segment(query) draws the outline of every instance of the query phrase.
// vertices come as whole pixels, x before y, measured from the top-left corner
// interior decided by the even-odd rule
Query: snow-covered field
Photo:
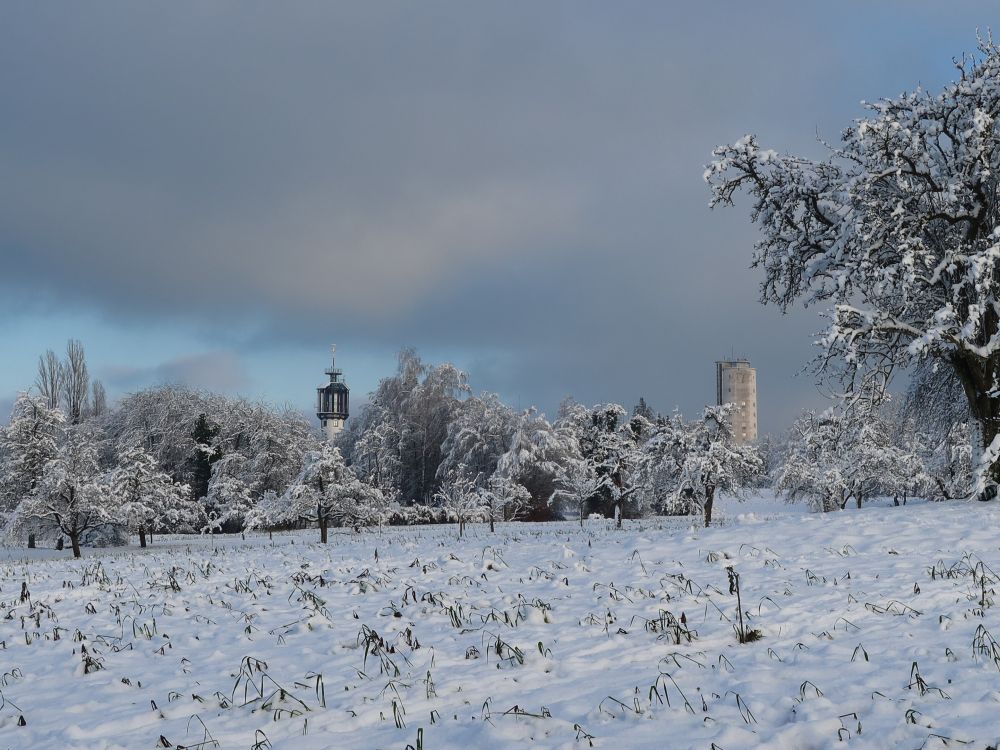
[[[495,535],[476,525],[459,541],[454,526],[333,533],[328,546],[314,543],[316,531],[268,537],[160,539],[148,550],[91,552],[80,562],[46,551],[3,550],[0,574],[0,748],[238,748],[242,749],[547,747],[666,748],[986,747],[1000,742],[1000,621],[1000,534],[1000,506],[962,503],[871,508],[816,517],[760,498],[746,506],[722,503],[723,525],[704,531],[684,520],[635,522],[616,532],[608,522],[503,525]],[[733,630],[738,610],[726,577],[729,564],[739,572],[747,627],[761,630],[761,640],[740,645]],[[24,582],[31,599],[20,601]]]

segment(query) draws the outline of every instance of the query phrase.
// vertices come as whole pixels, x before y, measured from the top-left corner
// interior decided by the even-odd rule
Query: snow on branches
[[[320,531],[320,542],[328,542],[328,529],[331,525],[352,526],[367,525],[377,518],[384,505],[384,497],[378,489],[358,479],[346,464],[337,448],[324,443],[320,449],[306,454],[301,471],[282,495],[270,491],[259,504],[247,512],[246,522],[247,528],[259,528],[300,523],[316,524]]]
[[[119,458],[117,467],[110,474],[110,491],[118,508],[115,514],[118,522],[129,534],[138,534],[141,547],[146,547],[148,533],[154,531],[174,531],[180,528],[196,528],[201,517],[200,507],[190,499],[190,487],[173,481],[169,475],[161,470],[154,458],[140,446],[134,446],[125,451]]]
[[[702,418],[682,427],[684,431],[675,439],[682,450],[679,461],[675,492],[676,496],[691,497],[703,510],[705,527],[710,526],[716,492],[726,492],[738,497],[763,468],[763,463],[754,446],[736,443],[731,424],[731,414],[737,407],[731,404],[706,407]]]
[[[97,444],[90,429],[84,425],[75,425],[68,428],[53,456],[45,464],[35,486],[17,507],[12,525],[14,532],[23,534],[33,530],[53,531],[69,536],[75,558],[81,556],[81,536],[87,531],[103,525],[115,523],[117,507],[99,465]]]
[[[981,433],[979,452],[991,447],[1000,432],[1000,170],[1000,48],[983,39],[978,54],[959,63],[959,79],[936,93],[920,90],[866,105],[869,113],[843,132],[839,145],[828,145],[826,158],[814,161],[761,148],[752,134],[717,150],[704,175],[712,190],[711,206],[732,205],[736,192],[745,191],[753,200],[752,220],[761,229],[752,264],[762,269],[761,301],[787,308],[796,302],[830,306],[831,327],[820,341],[822,363],[843,365],[849,394],[860,379],[883,385],[895,368],[931,358],[951,368],[961,383]],[[990,486],[1000,480],[1000,463],[995,456],[984,465]]]

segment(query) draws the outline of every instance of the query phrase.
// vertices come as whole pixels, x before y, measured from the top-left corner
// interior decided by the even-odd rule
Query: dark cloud
[[[97,310],[112,320],[194,323],[222,348],[267,348],[296,342],[323,347],[330,339],[361,349],[391,351],[407,343],[467,360],[480,385],[550,409],[567,392],[589,401],[646,398],[662,408],[695,408],[711,394],[712,361],[732,350],[751,356],[761,374],[762,422],[773,430],[814,393],[808,379],[791,377],[811,356],[809,333],[820,325],[810,312],[785,317],[757,305],[756,276],[747,270],[754,233],[741,209],[710,214],[700,174],[713,146],[754,130],[775,147],[816,152],[815,132],[831,138],[860,111],[856,102],[951,76],[950,57],[973,45],[975,26],[988,26],[987,3],[843,3],[835,9],[807,3],[469,3],[140,4],[113,2],[54,8],[29,3],[5,8],[0,26],[0,172],[0,285],[8,317],[29,305]],[[201,354],[187,363],[117,374],[122,383],[176,378],[207,386],[249,386],[236,362],[206,362]]]

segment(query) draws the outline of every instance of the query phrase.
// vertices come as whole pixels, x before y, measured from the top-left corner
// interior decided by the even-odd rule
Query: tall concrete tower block
[[[756,441],[758,433],[756,371],[746,359],[716,361],[717,389],[717,405],[732,403],[740,408],[732,414],[732,425],[737,442],[744,443]]]
[[[335,366],[335,358],[332,357],[331,366],[325,372],[329,378],[329,382],[317,388],[317,416],[328,441],[333,441],[342,430],[349,415],[349,389],[343,379],[343,372]],[[335,354],[336,346],[332,346],[332,353]]]

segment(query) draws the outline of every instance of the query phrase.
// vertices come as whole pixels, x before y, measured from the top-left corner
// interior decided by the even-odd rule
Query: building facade
[[[349,414],[349,389],[343,379],[343,373],[335,364],[335,357],[332,357],[330,367],[325,372],[329,378],[329,382],[317,388],[317,416],[328,441],[332,442],[343,429]],[[335,356],[336,347],[332,346],[332,352]]]
[[[717,405],[731,403],[740,407],[732,413],[732,426],[737,443],[746,443],[755,441],[758,435],[756,371],[746,359],[716,361],[717,389]]]

